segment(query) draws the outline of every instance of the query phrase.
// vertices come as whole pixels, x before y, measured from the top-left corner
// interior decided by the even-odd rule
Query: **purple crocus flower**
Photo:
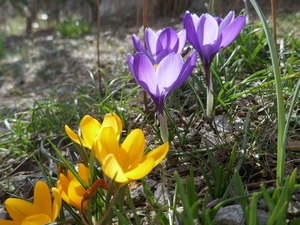
[[[159,64],[153,64],[151,60],[145,54],[141,52],[137,52],[134,57],[130,54],[128,54],[128,65],[131,72],[133,76],[140,86],[150,95],[157,107],[159,113],[163,115],[163,106],[167,96],[171,92],[183,83],[188,77],[191,73],[196,63],[196,51],[193,51],[184,63],[182,56],[177,53],[171,53],[162,59]]]
[[[232,10],[222,21],[219,17],[214,18],[209,13],[203,14],[199,17],[195,14],[192,14],[188,12],[184,15],[184,21],[183,19],[184,27],[187,32],[187,39],[191,44],[199,53],[202,60],[205,65],[210,65],[213,59],[218,52],[229,45],[238,35],[243,27],[245,22],[245,17],[243,14],[235,19],[235,14]]]
[[[235,14],[232,10],[223,20],[218,17],[214,17],[207,13],[203,14],[199,17],[196,14],[192,14],[188,12],[184,15],[183,23],[187,33],[187,39],[191,44],[198,52],[204,64],[206,73],[207,87],[207,92],[211,95],[207,101],[211,101],[212,96],[211,89],[211,83],[210,66],[213,59],[218,52],[229,45],[238,35],[243,27],[245,22],[245,17],[243,14],[235,19]],[[212,102],[209,110],[207,106],[207,115],[211,115],[212,111]]]
[[[132,37],[133,43],[135,47],[138,52],[142,52],[147,55],[148,55],[154,64],[158,64],[162,59],[170,53],[173,52],[177,53],[181,53],[185,45],[186,41],[186,33],[185,28],[178,33],[172,28],[169,27],[162,30],[157,31],[156,33],[150,28],[146,28],[144,33],[145,37],[145,42],[147,50],[145,48],[143,44],[137,37],[135,34]]]
[[[159,113],[159,118],[161,123],[160,128],[163,141],[167,141],[168,139],[167,123],[164,117],[163,110],[164,103],[167,97],[171,92],[182,84],[188,78],[196,64],[197,56],[196,51],[193,51],[184,63],[184,61],[181,54],[172,52],[163,58],[158,64],[154,64],[152,60],[149,57],[149,56],[142,52],[137,52],[134,57],[130,54],[128,54],[128,65],[131,72],[133,76],[139,85],[149,94],[156,105]]]

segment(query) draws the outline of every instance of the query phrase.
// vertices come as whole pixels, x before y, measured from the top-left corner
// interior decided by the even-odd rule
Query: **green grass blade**
[[[258,196],[255,192],[255,194],[253,194],[253,196],[251,200],[249,214],[249,221],[248,225],[256,225],[258,224],[257,215],[257,202]]]
[[[237,193],[240,197],[241,196],[245,195],[243,184],[241,178],[236,170],[234,173],[234,179],[236,187]],[[244,213],[244,217],[247,222],[249,220],[248,209],[247,210],[248,206],[248,203],[246,198],[242,198],[241,200],[240,198],[240,202]]]
[[[277,178],[276,182],[277,186],[283,186],[284,178],[284,167],[286,155],[285,154],[285,146],[283,140],[284,136],[285,122],[285,112],[284,101],[282,93],[282,86],[279,66],[279,62],[276,48],[273,37],[265,17],[257,2],[254,0],[250,0],[250,1],[257,13],[263,25],[263,26],[267,40],[269,46],[271,59],[272,61],[273,71],[275,79],[276,90],[277,102],[278,117],[277,124],[278,133],[277,144]]]
[[[189,224],[193,224],[193,215],[190,209],[191,207],[185,193],[184,187],[182,183],[181,179],[177,171],[176,173],[175,171],[174,175],[176,182],[176,184],[178,188],[178,192],[181,198],[182,203],[184,210],[188,223]]]

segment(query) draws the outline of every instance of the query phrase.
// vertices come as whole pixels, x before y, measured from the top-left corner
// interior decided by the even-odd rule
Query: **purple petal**
[[[171,53],[163,59],[162,60],[158,66],[156,73],[157,75],[158,86],[161,94],[165,96],[170,92],[169,88],[175,83],[179,76],[182,69],[183,64],[183,60],[181,55],[177,53]]]
[[[142,52],[146,54],[147,54],[147,52],[144,46],[141,42],[137,37],[135,34],[132,36],[132,40],[135,48],[138,52]]]
[[[132,73],[137,82],[139,83],[144,90],[150,94],[151,93],[156,93],[157,81],[157,77],[155,71],[155,69],[151,61],[145,54],[139,52],[135,54],[133,61],[133,68],[134,72]]]
[[[235,13],[234,11],[230,11],[228,14],[223,20],[219,26],[219,36],[227,26],[231,23],[232,23],[235,17]]]
[[[199,53],[202,60],[204,64],[209,65],[210,65],[212,59],[216,53],[212,50],[214,49],[215,41],[217,40],[218,34],[218,24],[216,20],[210,15],[209,14],[205,14],[200,17],[200,19],[197,31],[198,38],[200,49]]]
[[[206,13],[200,17],[200,20],[198,26],[197,33],[199,40],[200,47],[202,44],[202,46],[210,44],[211,45],[217,40],[218,34],[218,24],[216,20],[209,14]]]
[[[157,51],[157,46],[158,44],[159,48],[163,48],[162,47],[160,43],[157,43],[158,37],[156,33],[150,28],[147,28],[145,31],[145,39],[146,45],[152,57],[156,57]]]
[[[135,79],[135,76],[133,66],[133,61],[134,59],[132,55],[130,54],[128,54],[127,57],[128,66],[130,71],[134,77]]]
[[[221,24],[222,20],[220,17],[214,17],[218,24],[219,26]]]
[[[183,83],[185,82],[188,77],[189,77],[193,70],[196,64],[197,58],[197,52],[195,51],[193,51],[187,59],[183,65],[182,69],[181,70],[180,75],[178,78],[169,89],[169,93],[178,87]]]
[[[158,37],[158,42],[162,43],[161,44],[162,49],[159,49],[160,45],[157,45],[156,52],[158,53],[164,49],[173,49],[175,53],[176,51],[177,53],[179,46],[179,41],[177,33],[173,28],[168,27],[163,30]]]
[[[164,49],[157,55],[156,59],[155,59],[153,64],[159,64],[163,58],[164,58],[171,53],[174,52],[172,49]]]
[[[210,55],[209,62],[210,63],[206,64],[210,66],[210,64],[217,53],[222,49],[220,45],[221,45],[223,38],[222,34],[221,36],[219,36],[217,40],[216,40],[214,44],[210,50]]]
[[[196,28],[197,28],[199,20],[199,18],[198,16],[194,14],[190,14],[188,11],[187,13],[185,13],[183,21],[184,25],[184,27],[186,31],[187,38],[191,45],[192,45],[200,54],[201,50],[198,40]]]
[[[225,28],[224,29],[222,33],[221,32],[222,38],[222,43],[220,44],[220,48],[222,49],[228,46],[238,35],[242,29],[245,23],[245,19],[246,19],[244,15],[240,15],[242,16],[237,17],[234,21]]]
[[[186,39],[186,30],[184,29],[182,30],[178,33],[179,43],[178,49],[177,53],[181,53],[184,47],[185,47],[187,37]]]

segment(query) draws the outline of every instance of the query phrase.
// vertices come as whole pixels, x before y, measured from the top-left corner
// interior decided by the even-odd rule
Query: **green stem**
[[[263,25],[266,36],[268,43],[272,62],[276,88],[277,104],[278,115],[277,116],[277,127],[278,131],[277,146],[277,187],[283,186],[284,178],[284,168],[286,156],[285,151],[284,131],[285,127],[285,111],[281,79],[279,67],[279,62],[275,43],[265,17],[259,6],[255,0],[250,0],[250,1],[257,13]]]
[[[163,142],[167,142],[168,140],[169,134],[168,130],[167,121],[166,117],[162,114],[159,114],[160,126],[160,131],[161,137],[163,141]]]

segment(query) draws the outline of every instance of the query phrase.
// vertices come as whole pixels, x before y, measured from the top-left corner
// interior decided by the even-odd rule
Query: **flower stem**
[[[168,130],[167,122],[166,118],[163,114],[159,114],[160,126],[160,131],[161,137],[163,141],[163,142],[167,142],[168,140],[169,135]]]
[[[213,89],[212,84],[212,77],[210,72],[210,68],[208,65],[206,68],[207,90],[207,103],[206,112],[206,116],[210,117],[212,114],[213,110],[213,106],[214,98],[212,92]]]

